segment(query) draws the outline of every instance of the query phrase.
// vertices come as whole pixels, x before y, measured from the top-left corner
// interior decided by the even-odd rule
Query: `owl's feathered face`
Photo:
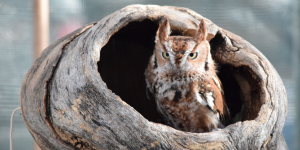
[[[163,72],[177,76],[184,76],[192,73],[200,75],[207,73],[212,69],[214,70],[210,53],[210,46],[207,40],[206,41],[207,34],[203,20],[200,24],[198,32],[196,33],[195,37],[179,36],[169,36],[171,31],[170,30],[170,26],[167,18],[160,26],[157,32],[155,50],[154,54],[155,54],[153,64],[157,69],[158,72]]]

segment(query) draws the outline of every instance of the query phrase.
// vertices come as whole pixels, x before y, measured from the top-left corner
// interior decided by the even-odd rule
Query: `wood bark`
[[[24,79],[21,90],[21,105],[23,119],[31,134],[42,149],[163,149],[288,149],[282,134],[283,127],[287,113],[287,96],[281,79],[272,65],[255,47],[240,37],[215,25],[209,20],[189,9],[176,7],[149,5],[132,5],[119,10],[96,23],[88,25],[60,39],[49,46],[35,62]],[[235,115],[242,110],[242,119],[221,130],[207,133],[192,133],[175,130],[171,127],[164,125],[156,111],[155,104],[144,99],[145,88],[141,88],[144,84],[143,66],[148,60],[153,50],[155,33],[159,23],[166,16],[169,20],[173,34],[193,36],[200,21],[204,18],[208,32],[213,56],[220,67],[219,77],[224,84],[225,93],[231,110]]]

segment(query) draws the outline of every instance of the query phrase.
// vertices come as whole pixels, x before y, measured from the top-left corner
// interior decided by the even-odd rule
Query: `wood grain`
[[[288,149],[282,134],[283,127],[287,113],[287,96],[281,79],[272,65],[255,47],[240,37],[215,25],[211,21],[188,9],[177,7],[149,5],[130,5],[104,18],[95,24],[91,24],[68,35],[50,45],[35,62],[24,79],[21,91],[21,102],[23,119],[33,137],[42,149],[187,149]],[[116,69],[118,65],[132,63],[136,55],[145,58],[151,49],[151,39],[135,38],[142,35],[135,35],[135,29],[145,32],[145,38],[153,34],[146,33],[145,26],[150,23],[143,24],[145,20],[155,23],[148,26],[154,28],[165,16],[169,19],[172,31],[177,34],[193,36],[201,19],[205,20],[214,59],[221,66],[220,77],[221,81],[227,79],[235,82],[232,86],[224,81],[224,86],[226,95],[232,98],[229,103],[236,103],[240,105],[231,105],[231,109],[237,113],[241,108],[241,104],[244,104],[242,120],[228,126],[222,130],[206,133],[191,133],[176,130],[162,124],[151,103],[144,99],[145,95],[138,93],[145,92],[141,85],[143,74],[135,78],[139,79],[134,82],[134,78],[128,78],[129,82],[116,78],[110,69]],[[128,59],[115,64],[104,57],[117,57],[121,59],[121,55]],[[135,76],[134,66],[124,70],[124,74]],[[118,32],[124,32],[123,28],[130,31],[124,34],[127,38],[118,37]],[[125,88],[135,89],[119,95]],[[128,104],[140,103],[141,109],[138,105],[132,106]],[[130,29],[135,22],[140,25]],[[103,59],[109,67],[105,68],[105,63],[100,64]],[[109,53],[110,49],[115,53]]]

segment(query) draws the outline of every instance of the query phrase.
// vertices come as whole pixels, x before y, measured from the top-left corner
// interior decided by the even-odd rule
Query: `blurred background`
[[[287,92],[288,100],[288,114],[285,125],[283,130],[283,134],[290,150],[295,150],[300,149],[300,115],[295,115],[300,113],[300,104],[299,100],[300,94],[300,79],[299,75],[300,44],[299,25],[300,4],[298,0],[263,0],[265,1],[253,0],[242,1],[236,0],[225,0],[221,1],[213,0],[191,0],[187,1],[179,0],[166,1],[157,0],[69,0],[50,0],[49,5],[50,21],[49,44],[78,28],[91,22],[95,22],[100,20],[104,17],[130,4],[148,4],[165,5],[185,7],[195,11],[205,17],[209,19],[217,25],[238,35],[245,39],[261,51],[269,60],[277,70],[283,81]],[[20,87],[25,76],[34,61],[34,5],[33,0],[0,0],[0,150],[9,150],[9,134],[10,116],[13,110],[20,106]],[[24,124],[19,110],[14,119],[14,130],[13,135],[14,149],[30,150],[34,150],[34,142],[32,137]]]

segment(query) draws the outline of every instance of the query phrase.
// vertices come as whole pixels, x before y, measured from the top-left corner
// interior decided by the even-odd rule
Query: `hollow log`
[[[248,42],[236,35],[219,27],[200,15],[189,9],[177,7],[149,5],[132,5],[119,10],[97,22],[86,26],[56,41],[44,50],[40,58],[36,60],[24,79],[21,90],[21,102],[22,114],[25,124],[35,140],[43,150],[66,149],[200,149],[288,149],[282,134],[283,127],[287,113],[287,98],[285,89],[282,81],[275,69],[263,54]],[[240,119],[220,130],[206,133],[194,133],[179,131],[165,124],[156,110],[155,102],[146,99],[146,89],[144,72],[154,48],[154,39],[159,22],[165,18],[168,18],[174,35],[193,36],[200,22],[203,18],[207,28],[211,49],[212,56],[219,66],[219,77],[224,86],[225,97],[233,117],[240,115]]]

